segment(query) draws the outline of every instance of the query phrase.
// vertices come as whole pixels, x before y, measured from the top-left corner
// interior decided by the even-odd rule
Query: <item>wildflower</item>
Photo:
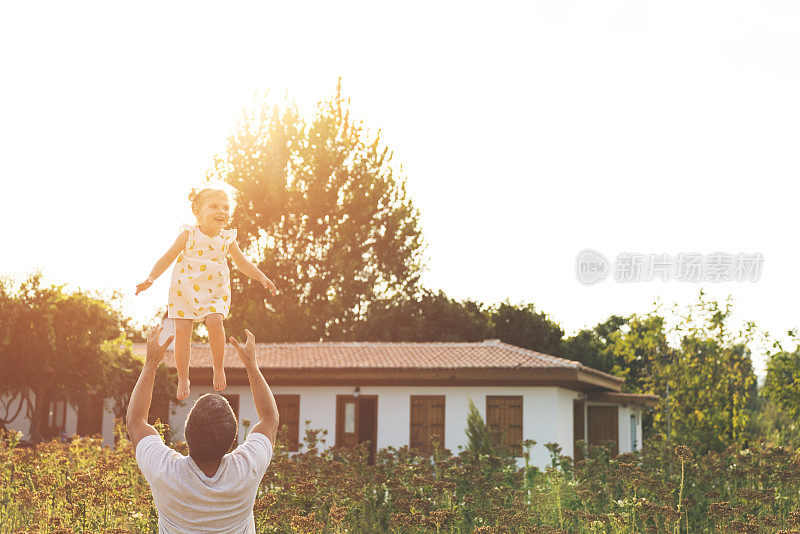
[[[675,447],[675,452],[676,454],[682,462],[688,462],[693,460],[693,454],[691,450],[687,447],[680,445]]]

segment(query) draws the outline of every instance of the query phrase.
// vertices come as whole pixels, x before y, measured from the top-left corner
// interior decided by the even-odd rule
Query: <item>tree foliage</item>
[[[564,340],[561,351],[564,358],[579,362],[589,367],[608,373],[612,373],[616,363],[616,357],[613,353],[613,342],[612,335],[627,323],[627,319],[617,315],[613,315],[605,321],[592,328],[581,330],[572,336]]]
[[[673,349],[669,346],[664,318],[654,312],[643,316],[632,315],[616,330],[610,333],[609,351],[613,356],[613,365],[610,373],[626,380],[622,390],[629,393],[646,393],[658,389],[658,382],[663,373],[664,366],[669,364],[674,358]]]
[[[672,440],[704,452],[710,450],[719,451],[734,443],[741,443],[746,439],[749,419],[756,404],[757,386],[749,349],[755,326],[749,322],[742,331],[734,333],[729,325],[732,308],[730,301],[724,306],[707,298],[701,289],[697,302],[690,305],[683,316],[677,314],[671,328],[658,309],[644,315],[635,314],[625,318],[615,316],[591,329],[581,331],[564,342],[566,356],[624,379],[623,392],[659,395],[661,400],[654,409],[643,413],[643,431],[646,436],[667,435],[668,429]],[[589,362],[598,362],[597,367]]]
[[[62,286],[45,287],[41,283],[41,275],[34,274],[15,288],[8,280],[0,282],[0,395],[23,398],[32,439],[41,440],[40,416],[51,400],[61,400],[76,404],[82,402],[90,392],[100,390],[104,382],[106,355],[103,348],[105,342],[117,338],[123,330],[120,316],[108,303],[99,298],[80,291],[65,293]]]
[[[420,295],[409,297],[404,296],[377,300],[370,305],[365,318],[357,323],[353,331],[355,339],[362,341],[401,341],[414,342],[437,341],[461,341],[470,342],[481,341],[492,336],[489,318],[482,304],[468,300],[461,302],[448,298],[442,290],[437,293],[427,289],[421,289]]]
[[[104,349],[107,355],[105,380],[101,390],[116,418],[124,419],[133,389],[141,373],[143,361],[132,354],[132,340],[123,336],[105,344]],[[184,402],[175,400],[177,385],[177,375],[174,369],[169,369],[163,364],[157,368],[152,397],[151,406],[170,406],[174,412],[174,407]]]
[[[381,144],[380,133],[372,135],[350,115],[349,102],[342,95],[340,82],[333,97],[319,104],[316,114],[307,122],[295,107],[264,106],[245,115],[229,140],[226,153],[217,157],[209,178],[224,180],[237,190],[237,206],[232,222],[247,255],[277,284],[280,294],[266,302],[263,288],[239,272],[232,273],[233,295],[229,323],[235,331],[248,327],[260,340],[287,341],[351,339],[356,324],[374,300],[417,293],[422,266],[422,238],[419,226],[419,214],[406,194],[404,180],[396,175],[390,150]]]
[[[466,432],[467,440],[467,450],[476,455],[492,453],[491,438],[490,433],[480,413],[474,404],[472,399],[468,399],[468,412]]]
[[[672,360],[662,367],[654,381],[654,391],[664,399],[660,407],[671,414],[671,436],[673,440],[702,452],[711,450],[720,451],[733,444],[742,444],[745,439],[753,397],[757,394],[757,383],[748,346],[752,341],[755,325],[749,322],[740,332],[733,332],[729,324],[732,311],[730,299],[723,307],[717,301],[707,299],[701,289],[697,303],[689,306],[689,311],[675,327],[674,332],[680,343]],[[654,427],[662,433],[666,433],[666,414],[657,410],[654,414]],[[666,399],[666,383],[670,386],[670,399]]]
[[[30,423],[29,433],[33,441],[41,440],[46,409],[51,401],[62,401],[78,407],[94,394],[107,400],[117,418],[124,416],[129,398],[141,370],[142,362],[131,354],[131,346],[129,320],[123,317],[114,306],[115,294],[110,299],[80,291],[66,292],[63,286],[44,286],[40,274],[34,274],[16,286],[9,280],[0,280],[0,396],[3,400],[0,410],[3,425],[10,423],[20,414],[24,414]],[[175,380],[162,365],[157,374],[152,402],[166,404],[175,394]]]
[[[538,312],[533,304],[523,304],[516,307],[508,302],[503,302],[489,310],[490,319],[493,329],[492,337],[500,340],[505,343],[552,355],[560,355],[562,351],[562,339],[565,332],[543,312]]]
[[[785,351],[780,345],[776,345],[779,350],[769,355],[766,367],[766,375],[762,391],[763,396],[768,400],[767,411],[771,412],[770,426],[779,430],[779,434],[786,439],[778,441],[780,444],[795,445],[800,444],[800,398],[800,342],[793,351]],[[797,340],[796,333],[790,330],[789,334]]]

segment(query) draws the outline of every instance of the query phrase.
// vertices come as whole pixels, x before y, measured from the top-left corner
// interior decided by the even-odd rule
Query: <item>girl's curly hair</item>
[[[201,188],[192,188],[188,196],[191,203],[192,212],[196,215],[198,214],[201,207],[211,193],[218,192],[224,193],[228,198],[230,205],[230,211],[232,214],[235,209],[235,196],[231,187],[224,183],[217,183]]]

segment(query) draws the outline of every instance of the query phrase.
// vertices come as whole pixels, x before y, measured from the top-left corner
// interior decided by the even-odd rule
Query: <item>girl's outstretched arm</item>
[[[174,243],[170,248],[156,263],[147,279],[143,282],[137,285],[136,295],[137,295],[151,286],[154,281],[169,267],[178,256],[184,248],[188,239],[189,231],[183,230]]]
[[[257,267],[245,257],[239,247],[237,242],[234,240],[230,248],[231,257],[236,267],[251,278],[256,280],[262,284],[265,288],[270,290],[273,296],[278,294],[278,291],[273,282]]]

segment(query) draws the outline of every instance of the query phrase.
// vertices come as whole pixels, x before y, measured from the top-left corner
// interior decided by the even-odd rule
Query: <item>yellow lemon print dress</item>
[[[196,322],[202,321],[208,314],[219,313],[226,317],[229,311],[231,291],[230,286],[230,273],[226,259],[230,246],[235,240],[237,233],[235,229],[223,230],[216,236],[212,237],[203,233],[198,226],[183,225],[181,229],[190,232],[184,249],[178,257],[172,275],[169,292],[168,309],[168,318],[192,319]]]

